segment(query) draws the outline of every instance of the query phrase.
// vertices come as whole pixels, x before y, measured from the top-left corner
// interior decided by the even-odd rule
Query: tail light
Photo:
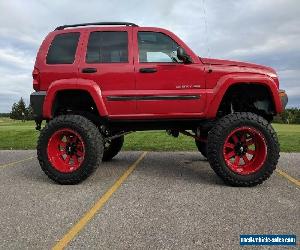
[[[35,67],[32,73],[33,81],[33,89],[37,91],[39,90],[40,84],[40,77],[39,73],[40,73],[38,69],[36,68]]]

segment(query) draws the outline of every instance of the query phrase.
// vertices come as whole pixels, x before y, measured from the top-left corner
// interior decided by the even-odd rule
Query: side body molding
[[[248,83],[252,85],[254,84],[261,85],[267,87],[273,102],[275,110],[278,113],[282,112],[282,107],[279,95],[278,94],[278,87],[275,82],[271,77],[265,75],[259,74],[250,74],[246,73],[244,74],[238,73],[240,74],[229,74],[224,76],[219,79],[216,85],[213,89],[207,89],[207,102],[206,109],[205,113],[207,118],[211,118],[211,119],[215,118],[219,107],[224,96],[226,92],[231,86],[235,85]]]
[[[93,99],[95,103],[100,116],[107,116],[108,114],[106,107],[104,103],[102,95],[101,90],[98,84],[91,80],[72,78],[74,79],[61,79],[53,82],[48,89],[47,92],[43,106],[43,117],[47,119],[51,119],[52,117],[52,110],[56,95],[58,92],[66,90],[80,90],[85,91],[89,93]]]

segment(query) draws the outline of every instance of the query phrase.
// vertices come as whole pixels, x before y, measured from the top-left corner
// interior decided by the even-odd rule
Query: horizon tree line
[[[27,106],[26,105],[23,98],[21,96],[20,100],[12,105],[10,113],[0,113],[0,117],[9,117],[12,119],[25,121],[26,120],[33,120],[33,112],[32,108],[30,104]],[[274,123],[295,124],[300,124],[300,108],[286,108],[284,112],[276,116],[275,116],[273,121]]]

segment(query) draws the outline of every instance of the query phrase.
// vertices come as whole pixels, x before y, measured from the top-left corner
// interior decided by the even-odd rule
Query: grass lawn
[[[125,141],[124,150],[137,150],[160,151],[187,151],[196,150],[196,147],[193,138],[181,135],[177,138],[170,137],[163,131],[148,131],[144,132],[138,132],[130,134],[125,137]],[[27,122],[16,121],[6,118],[0,118],[0,149],[35,149],[39,132],[35,130],[35,124],[31,121]],[[300,125],[272,124],[277,132],[281,146],[281,151],[286,152],[300,152]]]

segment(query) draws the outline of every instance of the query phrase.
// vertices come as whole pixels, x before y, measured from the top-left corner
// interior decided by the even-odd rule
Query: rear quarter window
[[[68,33],[60,34],[56,35],[51,44],[46,58],[46,63],[49,64],[71,64],[74,62],[75,58],[76,51],[79,39],[80,33],[76,32],[72,32],[74,33]]]

